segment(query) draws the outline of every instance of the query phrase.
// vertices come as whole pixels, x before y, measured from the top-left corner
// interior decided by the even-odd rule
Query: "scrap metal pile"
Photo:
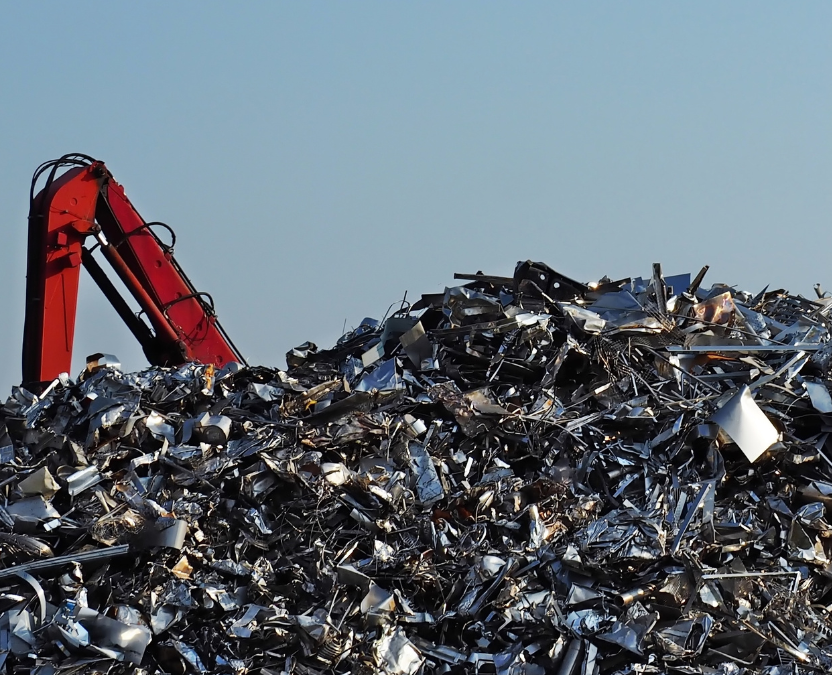
[[[704,290],[703,275],[664,278],[658,265],[650,278],[580,284],[539,263],[526,263],[511,278],[458,274],[467,284],[422,298],[381,321],[366,320],[326,351],[308,342],[287,354],[288,369],[194,365],[128,374],[101,355],[76,382],[61,377],[38,395],[17,387],[3,408],[0,447],[0,663],[5,673],[243,673],[316,675],[322,673],[643,674],[791,675],[832,671],[832,528],[825,510],[832,505],[829,301],[767,290],[754,296],[720,285]]]

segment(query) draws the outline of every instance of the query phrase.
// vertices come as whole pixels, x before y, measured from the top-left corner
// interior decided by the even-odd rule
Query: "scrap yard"
[[[52,170],[43,193],[33,189],[23,384],[13,389],[0,414],[0,671],[44,675],[87,673],[371,674],[628,675],[797,675],[832,671],[832,458],[830,296],[817,286],[811,299],[771,286],[750,293],[709,278],[708,268],[669,276],[658,263],[643,277],[576,281],[541,262],[519,262],[512,277],[464,272],[442,292],[417,295],[362,321],[328,348],[309,341],[287,352],[285,369],[246,364],[217,322],[211,302],[192,288],[152,223],[140,219],[101,162],[75,154]],[[51,306],[46,284],[76,284],[81,265],[99,277],[98,248],[144,311],[147,323],[120,304],[104,281],[96,280],[146,350],[150,367],[125,373],[114,355],[95,354],[77,379],[67,374],[73,344],[55,345],[56,325],[72,334],[75,301]],[[86,215],[47,207],[74,185],[86,193]]]
[[[832,3],[672,2],[291,2],[5,2],[0,21],[0,211],[3,223],[0,352],[0,675],[832,675]]]

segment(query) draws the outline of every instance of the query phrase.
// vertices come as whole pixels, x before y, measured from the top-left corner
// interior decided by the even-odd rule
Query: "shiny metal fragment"
[[[744,385],[737,394],[726,402],[710,419],[719,425],[732,440],[738,444],[750,462],[754,462],[770,447],[779,440],[779,433],[755,402],[748,387]]]
[[[84,564],[97,562],[129,554],[129,545],[119,545],[103,549],[86,551],[20,564],[10,568],[0,569],[0,579],[16,575],[19,571],[28,572],[43,572],[60,568],[67,564],[72,563]]]

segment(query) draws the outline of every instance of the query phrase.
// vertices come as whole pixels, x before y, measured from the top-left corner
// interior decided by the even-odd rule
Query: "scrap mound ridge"
[[[0,414],[0,662],[3,673],[252,673],[266,675],[336,673],[496,673],[500,675],[656,674],[789,675],[832,672],[832,531],[824,510],[832,504],[829,299],[819,289],[813,301],[775,289],[752,295],[720,284],[705,288],[700,274],[665,277],[657,264],[650,278],[577,283],[540,263],[524,262],[511,277],[456,275],[465,282],[378,320],[367,319],[325,351],[308,342],[287,353],[287,370],[229,364],[221,369],[195,364],[125,373],[110,359],[100,359],[74,382],[63,376],[39,392],[16,387]]]

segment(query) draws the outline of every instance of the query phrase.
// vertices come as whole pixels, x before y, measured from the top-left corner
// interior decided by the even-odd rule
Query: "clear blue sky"
[[[5,239],[1,247],[0,390],[19,380],[25,270],[27,195],[31,173],[40,162],[74,151],[104,159],[145,219],[169,222],[178,231],[177,257],[197,286],[215,296],[220,319],[252,362],[282,366],[285,350],[307,339],[327,346],[365,315],[378,316],[404,293],[439,292],[458,271],[510,274],[517,260],[532,257],[581,280],[648,274],[653,261],[662,261],[666,273],[696,272],[703,263],[713,266],[705,282],[725,281],[755,291],[768,283],[810,296],[815,281],[832,286],[832,4],[752,2],[433,3],[351,2],[76,2],[4,2],[0,7],[0,201]],[[144,366],[142,354],[94,285],[86,279],[82,286],[73,377],[92,351],[114,352],[132,369]]]

